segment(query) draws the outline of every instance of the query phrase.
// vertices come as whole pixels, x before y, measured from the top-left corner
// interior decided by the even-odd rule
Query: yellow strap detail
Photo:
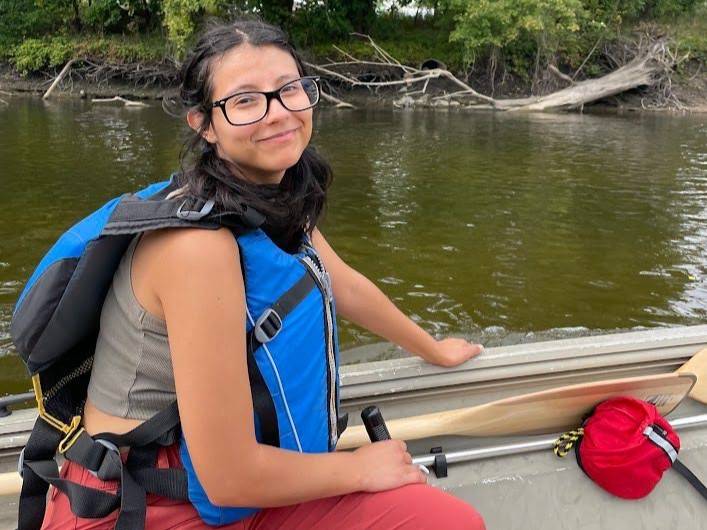
[[[70,448],[76,441],[83,430],[81,423],[81,416],[74,416],[69,425],[51,415],[47,412],[44,403],[44,399],[39,374],[32,375],[32,382],[38,409],[39,416],[46,422],[53,427],[66,435],[61,441],[59,445],[59,450],[62,454]]]
[[[80,427],[81,416],[75,416],[72,420],[71,426],[76,430],[67,434],[61,441],[58,447],[59,452],[63,454],[71,448],[79,437],[84,431],[84,427]]]
[[[559,457],[564,457],[571,451],[575,444],[584,434],[584,428],[580,428],[562,434],[555,442],[553,448],[554,454]]]

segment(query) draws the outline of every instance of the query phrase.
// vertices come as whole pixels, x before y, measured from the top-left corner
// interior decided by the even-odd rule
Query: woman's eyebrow
[[[258,89],[257,87],[251,84],[247,84],[243,85],[237,85],[229,90],[226,95],[232,95],[245,90],[253,90],[257,91]],[[281,83],[285,82],[285,80],[293,80],[298,78],[300,74],[288,74],[278,77],[274,82],[279,85]]]

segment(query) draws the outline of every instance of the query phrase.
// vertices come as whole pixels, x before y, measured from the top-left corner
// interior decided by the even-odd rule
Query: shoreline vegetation
[[[327,0],[54,0],[4,0],[0,6],[0,109],[17,93],[90,98],[94,102],[111,99],[125,105],[136,99],[174,99],[179,63],[197,31],[210,19],[255,15],[285,27],[312,71],[321,77],[326,100],[339,107],[367,105],[504,110],[587,110],[588,105],[625,110],[707,111],[707,0],[396,0]]]

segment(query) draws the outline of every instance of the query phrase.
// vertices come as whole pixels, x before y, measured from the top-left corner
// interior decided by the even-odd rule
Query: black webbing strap
[[[43,463],[33,462],[27,466],[43,478],[49,486],[50,484],[66,495],[70,501],[71,511],[80,518],[103,518],[115,510],[120,506],[120,496],[100,490],[83,486],[65,479],[58,478],[58,473],[53,475],[48,467],[42,468]],[[41,519],[36,526],[29,526],[25,528],[40,529]],[[24,529],[21,519],[17,530]]]
[[[41,527],[46,507],[46,497],[49,484],[68,495],[73,512],[80,517],[94,518],[106,516],[119,506],[120,500],[118,496],[99,490],[87,487],[59,478],[58,465],[53,458],[63,433],[50,426],[39,417],[24,450],[22,458],[23,484],[19,503],[18,530],[35,530]]]
[[[23,479],[18,509],[18,530],[31,530],[40,529],[46,508],[46,498],[49,485],[43,476],[58,477],[58,467],[54,457],[58,446],[63,436],[61,432],[50,426],[42,419],[38,417],[21,457],[20,467]]]
[[[83,518],[101,518],[120,508],[115,528],[119,530],[131,530],[144,528],[146,508],[146,492],[178,500],[188,500],[188,494],[186,474],[183,469],[155,469],[158,447],[175,443],[179,434],[179,414],[176,402],[130,432],[120,435],[105,432],[93,438],[84,432],[78,436],[75,442],[65,453],[66,458],[83,466],[102,480],[120,480],[120,489],[118,495],[85,486],[60,478],[57,464],[53,457],[64,434],[39,418],[36,423],[23,454],[22,466],[23,474],[23,484],[19,506],[18,530],[35,530],[40,529],[46,508],[46,497],[48,486],[52,485],[67,495],[73,514]],[[127,462],[123,466],[118,447],[130,446]]]
[[[344,413],[338,412],[337,417],[337,438],[341,437],[341,436],[346,429],[348,425],[349,416],[347,411]]]
[[[707,500],[707,489],[705,486],[693,472],[677,459],[678,450],[669,439],[665,430],[657,424],[653,424],[648,428],[644,432],[649,440],[664,451],[670,460],[674,469],[680,474],[697,490],[700,495]]]
[[[115,526],[116,530],[130,530],[138,528],[144,528],[146,511],[146,495],[149,490],[148,486],[156,486],[162,496],[184,500],[188,498],[186,476],[183,470],[176,469],[168,470],[164,473],[157,474],[159,470],[155,469],[158,447],[176,442],[180,420],[176,399],[172,404],[128,433],[118,435],[111,433],[103,433],[94,437],[109,442],[118,447],[125,446],[131,447],[127,461],[121,468],[121,499],[119,516]],[[163,484],[158,485],[160,477],[170,479]],[[141,483],[138,478],[146,479],[147,483]]]
[[[260,316],[256,321],[254,328],[249,331],[247,335],[247,343],[251,351],[255,352],[264,342],[258,339],[257,329],[260,325],[262,331],[270,337],[275,335],[279,330],[287,315],[298,305],[303,301],[306,297],[316,286],[316,282],[310,273],[305,272],[303,276],[270,307],[262,315],[267,316],[275,314],[277,318],[269,319],[262,319]],[[279,319],[279,326],[277,323]]]
[[[151,443],[157,443],[160,445],[169,445],[178,440],[178,433],[174,431],[180,423],[177,401],[175,400],[167,407],[138,426],[134,429],[124,434],[104,433],[97,434],[93,437],[105,440],[119,447],[123,446],[132,447],[146,446]]]
[[[698,492],[703,498],[707,500],[707,487],[696,477],[692,471],[683,464],[680,460],[676,460],[673,464],[673,468],[685,478]]]
[[[248,372],[254,411],[259,421],[261,438],[260,442],[275,447],[280,447],[278,421],[275,406],[271,394],[257,365],[252,348],[248,345],[246,354],[247,360]]]
[[[114,235],[138,232],[163,228],[185,226],[199,226],[216,228],[220,226],[228,227],[233,229],[256,228],[263,224],[265,220],[264,216],[254,209],[243,205],[243,212],[225,212],[215,210],[213,201],[207,201],[189,196],[176,198],[168,200],[162,199],[158,200],[142,199],[135,196],[123,196],[115,207],[102,231],[102,235]]]

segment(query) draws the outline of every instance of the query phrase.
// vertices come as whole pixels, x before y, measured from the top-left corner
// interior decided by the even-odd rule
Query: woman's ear
[[[186,120],[190,128],[197,132],[199,131],[202,125],[204,119],[204,115],[200,110],[192,109],[187,112]],[[209,128],[201,132],[201,135],[207,142],[212,143],[215,141],[211,126]]]

